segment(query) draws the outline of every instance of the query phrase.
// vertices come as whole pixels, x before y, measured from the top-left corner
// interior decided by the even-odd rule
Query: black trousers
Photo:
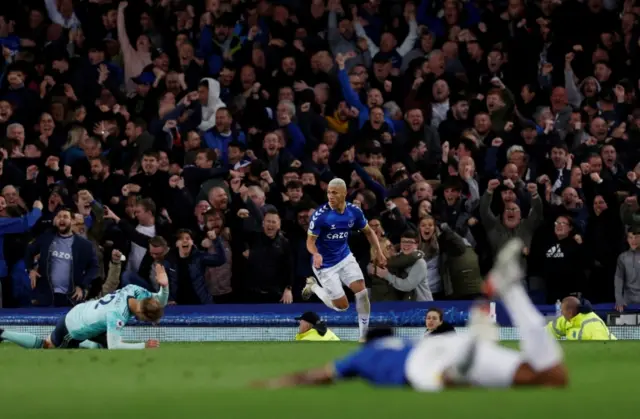
[[[71,307],[74,305],[72,301],[71,300],[70,296],[66,295],[67,294],[54,293],[53,298],[53,306],[56,307]]]
[[[274,304],[279,303],[280,299],[282,298],[282,294],[276,294],[269,292],[262,292],[255,290],[247,290],[242,293],[242,301],[247,304]]]
[[[8,277],[4,277],[0,278],[0,286],[1,284],[0,293],[0,308],[12,308],[16,307],[15,302],[13,298],[13,288],[12,279],[9,275]]]
[[[233,292],[226,294],[222,295],[214,296],[213,297],[214,304],[234,304],[236,301],[235,297]]]

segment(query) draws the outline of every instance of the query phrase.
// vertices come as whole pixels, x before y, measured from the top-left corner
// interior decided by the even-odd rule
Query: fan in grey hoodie
[[[427,265],[424,258],[418,258],[416,262],[404,270],[407,274],[406,278],[399,277],[392,274],[385,269],[377,268],[377,276],[386,280],[395,288],[401,291],[406,292],[415,291],[416,297],[416,301],[433,301],[433,297],[429,287],[427,275]],[[413,230],[406,230],[401,237],[401,252],[408,255],[418,251],[419,237],[417,232]]]
[[[199,99],[202,110],[202,120],[198,128],[202,132],[208,131],[210,129],[215,127],[216,113],[218,109],[226,107],[226,105],[220,98],[220,85],[218,81],[212,78],[204,78],[200,81],[200,85],[198,91],[200,97]]]
[[[592,97],[598,94],[602,87],[595,77],[591,76],[586,77],[582,81],[579,86],[576,83],[576,77],[573,71],[570,59],[566,58],[565,63],[564,75],[565,77],[565,87],[569,104],[575,108],[579,108],[585,97]],[[586,89],[585,90],[583,95],[582,89]]]
[[[627,239],[630,249],[622,253],[618,258],[617,267],[614,279],[616,309],[623,312],[624,306],[631,304],[640,304],[640,251],[638,248],[640,244],[640,226],[634,226],[628,234]]]
[[[371,54],[368,50],[361,52],[357,45],[357,38],[354,31],[353,24],[344,14],[339,1],[330,1],[329,6],[327,39],[332,53],[335,57],[338,53],[345,54],[353,51],[357,56],[345,62],[347,72],[357,65],[363,65],[367,67],[371,66]],[[342,13],[339,18],[337,13]]]

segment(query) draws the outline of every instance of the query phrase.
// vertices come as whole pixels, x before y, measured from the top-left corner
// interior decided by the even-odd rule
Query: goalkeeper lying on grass
[[[91,349],[107,348],[112,349],[134,349],[155,348],[159,346],[158,340],[150,340],[145,343],[124,343],[121,336],[122,330],[131,317],[148,322],[157,322],[162,318],[169,294],[167,273],[161,264],[155,264],[156,281],[161,286],[159,293],[152,293],[139,286],[130,285],[112,293],[106,295],[99,300],[90,301],[77,305],[59,319],[54,330],[48,338],[42,339],[32,334],[0,330],[0,342],[5,341],[12,342],[25,348],[33,349],[38,348],[49,349],[53,348],[70,349],[78,348]]]

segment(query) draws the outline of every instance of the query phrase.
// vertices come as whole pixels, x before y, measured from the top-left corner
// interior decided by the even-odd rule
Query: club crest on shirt
[[[124,323],[122,320],[118,320],[116,324],[116,327],[118,330],[123,328],[125,324]]]
[[[351,228],[354,226],[354,221],[352,220],[351,219],[348,223],[348,227]]]

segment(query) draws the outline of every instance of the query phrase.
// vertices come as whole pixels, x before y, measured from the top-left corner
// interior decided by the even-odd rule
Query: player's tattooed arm
[[[292,374],[282,377],[261,382],[254,383],[253,387],[276,389],[300,386],[321,385],[331,384],[334,382],[335,372],[333,365],[328,365],[324,367]]]

